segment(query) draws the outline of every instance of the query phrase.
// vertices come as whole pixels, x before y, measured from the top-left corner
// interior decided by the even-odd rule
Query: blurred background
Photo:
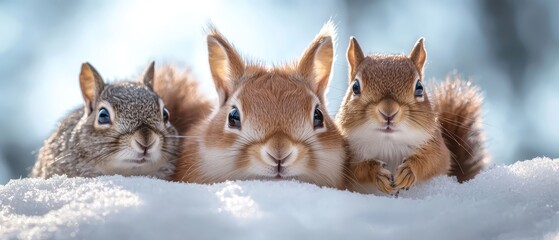
[[[262,60],[269,64],[281,64],[297,58],[330,17],[338,27],[337,58],[328,98],[330,114],[335,115],[347,85],[347,67],[345,55],[349,37],[354,34],[365,51],[371,53],[408,53],[417,39],[424,35],[428,54],[425,78],[441,80],[449,73],[455,71],[481,85],[485,95],[484,115],[488,141],[487,145],[495,164],[508,164],[538,156],[559,157],[559,16],[559,1],[548,0],[536,1],[399,1],[333,0],[299,1],[295,0],[269,1],[100,1],[40,0],[18,1],[0,1],[0,185],[13,178],[27,177],[42,143],[56,126],[57,121],[73,108],[83,104],[78,82],[80,64],[85,61],[92,63],[107,81],[137,76],[151,59],[157,64],[172,63],[192,70],[207,94],[215,95],[208,67],[204,28],[210,19],[247,59]]]

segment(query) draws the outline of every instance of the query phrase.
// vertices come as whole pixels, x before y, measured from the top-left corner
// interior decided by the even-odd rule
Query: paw
[[[386,194],[391,194],[395,191],[393,184],[394,179],[392,173],[388,170],[385,168],[386,164],[382,163],[373,174],[372,178],[376,187],[381,191]]]
[[[416,177],[409,164],[409,162],[405,161],[396,169],[395,188],[398,189],[402,189],[407,190],[413,185],[416,183]]]

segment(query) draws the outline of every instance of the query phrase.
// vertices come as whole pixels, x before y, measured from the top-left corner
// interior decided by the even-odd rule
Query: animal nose
[[[156,138],[152,138],[147,140],[135,138],[134,141],[135,149],[140,152],[141,152],[145,155],[147,155],[151,149],[154,149],[158,142],[158,139]]]
[[[259,158],[268,165],[273,166],[279,166],[286,167],[290,165],[297,159],[298,153],[298,149],[294,142],[286,134],[279,132],[281,133],[275,133],[274,136],[269,139],[260,147]]]
[[[267,151],[266,152],[269,158],[273,160],[276,164],[280,165],[285,163],[287,159],[291,156],[292,152],[291,150],[289,153],[281,153],[279,152],[271,153]]]
[[[141,142],[136,139],[135,140],[135,141],[138,146],[146,151],[153,147],[155,142],[156,141],[151,141],[151,142],[146,144]]]
[[[383,112],[380,108],[378,111],[380,114],[385,120],[385,121],[389,122],[394,120],[395,116],[398,114],[399,110],[399,109],[395,111],[389,112]]]

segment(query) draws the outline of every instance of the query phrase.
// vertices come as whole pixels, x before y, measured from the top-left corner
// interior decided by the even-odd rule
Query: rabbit
[[[327,114],[325,96],[331,76],[333,63],[335,30],[332,22],[327,22],[296,63],[288,65],[269,67],[244,61],[232,45],[215,27],[211,26],[208,32],[207,39],[210,69],[218,96],[218,106],[211,116],[189,135],[199,137],[197,141],[190,141],[183,145],[184,151],[178,161],[176,172],[172,177],[176,181],[202,183],[214,183],[229,180],[244,180],[248,179],[269,180],[279,180],[292,179],[327,187],[343,188],[345,184],[344,176],[347,162],[346,144],[333,120]]]
[[[82,64],[79,79],[84,105],[69,113],[61,122],[39,151],[38,158],[31,173],[32,177],[48,178],[54,175],[65,175],[69,177],[94,177],[104,175],[122,175],[127,176],[138,175],[166,179],[174,172],[176,160],[179,153],[179,140],[175,137],[178,133],[169,121],[170,114],[160,97],[153,91],[154,73],[154,62],[151,62],[139,81],[123,81],[107,84],[93,66],[87,62]]]

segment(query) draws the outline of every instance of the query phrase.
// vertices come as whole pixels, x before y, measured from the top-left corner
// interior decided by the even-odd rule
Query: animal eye
[[[361,90],[359,81],[357,80],[358,79],[354,80],[354,82],[352,86],[353,93],[356,95],[357,95],[361,94]]]
[[[228,124],[229,128],[233,128],[240,129],[241,127],[241,121],[240,114],[237,108],[235,107],[233,107],[228,116]]]
[[[167,109],[167,108],[164,107],[163,110],[163,114],[162,112],[163,116],[163,120],[165,124],[166,123],[169,121],[169,113]]]
[[[111,121],[110,115],[108,110],[107,109],[103,107],[102,109],[101,107],[98,113],[98,123],[101,124],[109,124]]]
[[[423,86],[420,80],[419,79],[416,83],[415,87],[414,96],[417,97],[422,97],[423,95]]]
[[[314,116],[313,123],[314,129],[323,128],[324,126],[324,118],[322,113],[319,109],[317,105],[314,111]]]

